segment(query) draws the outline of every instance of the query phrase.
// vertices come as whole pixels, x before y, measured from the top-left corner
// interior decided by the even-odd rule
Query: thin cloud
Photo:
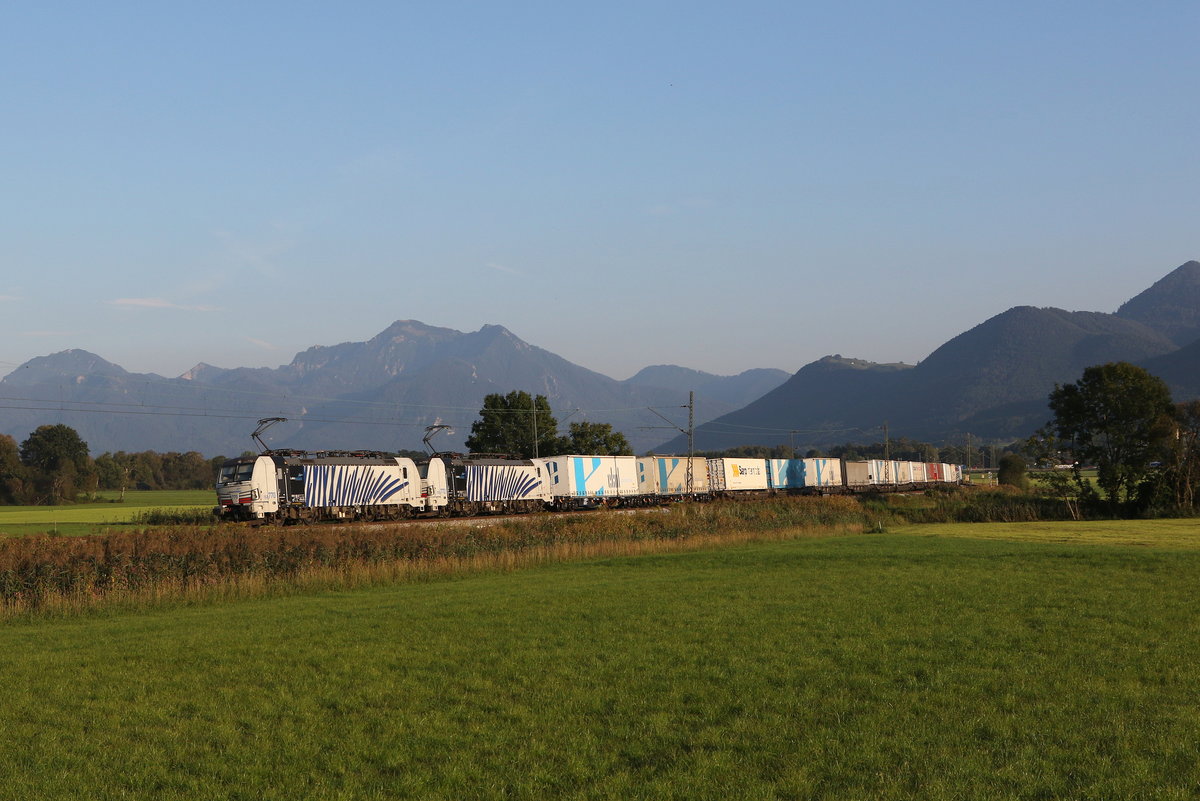
[[[26,337],[45,337],[68,336],[74,335],[77,332],[61,330],[33,330],[20,332],[19,336]]]
[[[165,309],[191,311],[206,312],[219,311],[218,307],[199,305],[189,305],[179,304],[160,298],[120,298],[109,301],[109,305],[131,308]]]
[[[527,274],[519,270],[494,262],[487,262],[486,266],[494,270],[508,274],[521,277],[527,277]]]
[[[276,351],[281,350],[280,346],[274,344],[266,341],[250,337],[246,337],[245,339],[252,344],[264,349],[272,351]]]
[[[228,230],[215,230],[214,235],[225,251],[225,261],[236,267],[253,269],[261,274],[273,277],[280,275],[280,269],[276,263],[279,258],[295,248],[301,231],[298,226],[286,223],[277,223],[256,236],[245,237]]]
[[[15,295],[10,295],[0,294],[0,302],[11,302],[20,301],[24,299],[20,297]]]

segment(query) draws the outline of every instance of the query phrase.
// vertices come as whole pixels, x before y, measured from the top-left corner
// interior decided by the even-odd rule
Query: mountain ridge
[[[426,425],[452,423],[456,433],[438,443],[442,448],[460,448],[486,394],[517,389],[547,395],[563,428],[575,421],[609,422],[625,433],[637,451],[679,452],[687,445],[681,436],[662,443],[664,423],[655,410],[669,410],[685,426],[688,391],[696,390],[697,448],[714,449],[749,444],[832,444],[853,439],[879,439],[886,422],[894,435],[941,442],[967,433],[995,441],[1027,435],[1047,419],[1046,396],[1056,383],[1075,381],[1086,365],[1121,359],[1160,369],[1179,401],[1200,395],[1200,336],[1180,347],[1200,320],[1200,262],[1187,262],[1110,313],[1016,305],[952,337],[915,365],[883,364],[836,354],[816,359],[794,373],[756,367],[728,377],[672,365],[651,365],[620,382],[524,341],[500,324],[487,324],[470,333],[400,318],[366,341],[311,346],[277,368],[220,368],[202,361],[176,378],[136,373],[79,348],[30,359],[0,380],[9,406],[0,408],[0,430],[20,440],[40,424],[61,421],[76,428],[96,453],[106,450],[197,450],[208,455],[237,453],[255,447],[248,436],[256,418],[282,416],[294,422],[270,429],[273,447],[387,450],[418,447]]]
[[[662,421],[649,410],[653,407],[680,408],[687,403],[687,392],[617,381],[524,341],[501,325],[489,324],[467,333],[400,319],[367,341],[312,346],[277,368],[220,368],[201,362],[175,379],[129,372],[95,354],[76,349],[35,358],[0,380],[9,392],[22,391],[32,407],[59,401],[56,408],[0,409],[0,431],[20,439],[44,422],[66,422],[76,428],[94,450],[198,450],[208,455],[238,453],[253,446],[248,435],[257,417],[283,416],[293,422],[270,430],[271,446],[307,449],[417,449],[425,427],[448,419],[455,424],[455,440],[442,439],[438,447],[459,449],[487,393],[520,389],[548,396],[561,424],[584,420],[611,423],[642,450],[660,437],[655,431]],[[700,420],[735,409],[735,405],[698,395]]]
[[[911,369],[886,371],[872,362],[825,357],[804,366],[790,380],[749,405],[697,427],[694,440],[697,450],[718,450],[749,443],[746,438],[757,427],[755,444],[776,445],[800,441],[809,447],[826,446],[861,437],[880,437],[885,420],[895,435],[942,442],[966,433],[997,441],[1027,436],[1050,417],[1045,400],[1055,384],[1074,382],[1088,365],[1112,361],[1170,365],[1178,377],[1186,376],[1190,365],[1200,366],[1200,346],[1192,359],[1171,356],[1180,349],[1167,334],[1183,330],[1177,326],[1153,327],[1130,315],[1064,310],[1053,307],[1015,306],[950,339]],[[1200,273],[1200,263],[1187,262],[1154,285],[1188,283]],[[1142,293],[1141,314],[1152,314],[1152,302],[1166,302],[1163,292]],[[1177,379],[1172,387],[1180,400],[1196,396],[1192,387]],[[685,439],[676,436],[658,447],[667,452],[685,447]],[[1195,301],[1200,320],[1200,296]]]

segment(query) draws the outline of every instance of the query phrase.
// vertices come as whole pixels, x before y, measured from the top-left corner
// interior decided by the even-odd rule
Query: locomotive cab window
[[[218,479],[218,483],[225,483],[249,481],[253,475],[254,462],[240,462],[238,463],[222,465],[219,472]]]

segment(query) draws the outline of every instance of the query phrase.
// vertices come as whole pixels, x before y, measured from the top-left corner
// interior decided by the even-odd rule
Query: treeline
[[[105,453],[93,459],[85,442],[69,425],[42,425],[19,445],[13,437],[0,434],[0,505],[53,505],[93,498],[99,490],[121,491],[127,489],[160,490],[206,489],[212,487],[217,468],[226,457],[207,458],[195,451],[159,453],[154,451]]]

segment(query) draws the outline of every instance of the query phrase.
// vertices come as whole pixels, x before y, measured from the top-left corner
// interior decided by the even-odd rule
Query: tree
[[[1025,460],[1020,455],[1010,453],[1002,456],[999,461],[998,470],[998,483],[1024,489],[1029,488],[1029,479],[1027,475],[1027,466]]]
[[[1169,390],[1164,382],[1141,368],[1125,362],[1116,362],[1086,368],[1080,380],[1072,384],[1056,386],[1049,396],[1049,404],[1054,416],[1052,423],[1059,437],[1069,441],[1076,460],[1076,481],[1082,485],[1079,463],[1094,464],[1099,468],[1097,482],[1110,503],[1117,504],[1130,501],[1135,497],[1138,485],[1148,473],[1150,464],[1160,453],[1163,445],[1172,432],[1171,418],[1173,410]]]
[[[465,442],[469,450],[478,453],[504,453],[526,458],[553,455],[563,446],[557,434],[557,424],[546,397],[540,394],[534,398],[524,391],[514,391],[504,395],[495,392],[485,397],[479,420],[472,424],[471,434]]]
[[[1168,443],[1160,471],[1154,476],[1154,480],[1144,483],[1145,494],[1144,501],[1148,504],[1184,512],[1193,512],[1197,504],[1197,489],[1200,485],[1200,399],[1177,404],[1174,411],[1175,432]]]
[[[614,431],[610,423],[573,422],[569,426],[569,434],[561,448],[561,452],[568,453],[594,455],[633,455],[632,450],[624,435],[620,432]]]
[[[23,503],[26,499],[26,468],[20,463],[19,450],[15,440],[10,436],[0,434],[0,503],[9,504]]]
[[[51,472],[62,469],[67,462],[72,463],[75,468],[81,471],[89,467],[88,447],[75,430],[63,424],[39,426],[20,446],[20,461],[27,466]]]
[[[20,461],[32,471],[34,483],[39,494],[43,494],[51,504],[66,500],[73,500],[79,487],[94,489],[95,478],[88,452],[88,447],[75,430],[63,424],[39,426],[20,446]]]

